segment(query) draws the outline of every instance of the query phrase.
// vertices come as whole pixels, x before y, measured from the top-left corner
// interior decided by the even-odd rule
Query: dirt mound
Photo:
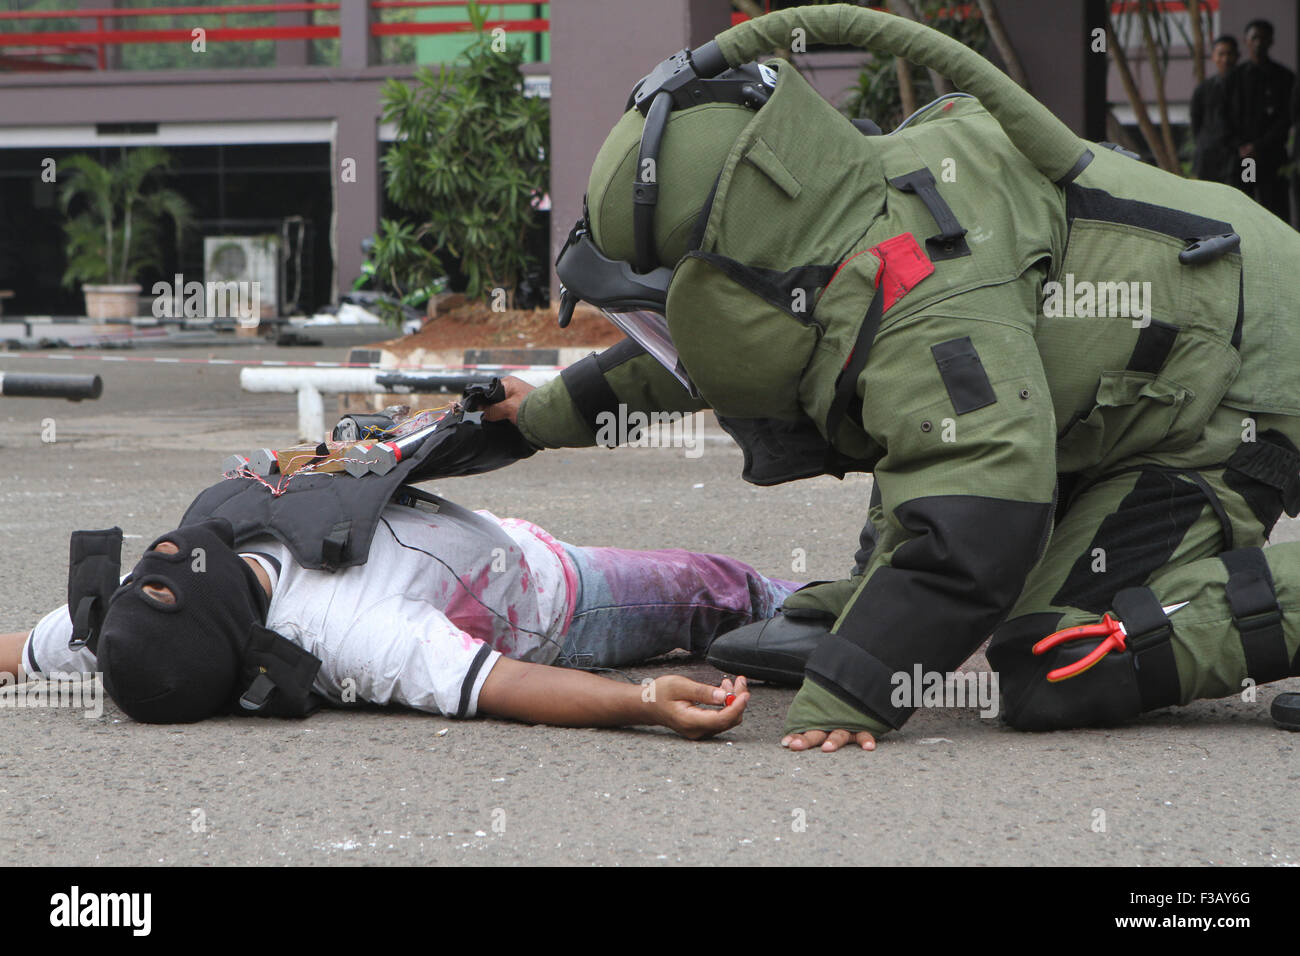
[[[581,347],[602,348],[615,344],[623,338],[622,333],[596,310],[580,305],[567,329],[558,327],[556,309],[494,311],[481,301],[461,304],[428,320],[420,331],[403,337],[382,342],[375,345],[400,355],[419,349],[437,351],[471,348],[534,348]]]

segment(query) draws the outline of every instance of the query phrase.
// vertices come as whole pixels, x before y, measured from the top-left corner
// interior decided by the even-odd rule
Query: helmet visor
[[[680,361],[677,350],[672,341],[664,314],[648,310],[615,311],[608,308],[601,308],[602,313],[623,332],[639,344],[672,374],[688,391],[693,397],[698,397],[698,392]]]

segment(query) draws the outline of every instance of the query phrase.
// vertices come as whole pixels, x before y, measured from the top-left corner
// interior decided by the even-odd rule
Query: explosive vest
[[[536,599],[517,579],[524,562],[518,544],[496,524],[448,501],[409,486],[408,482],[488,471],[530,455],[535,451],[508,422],[482,422],[482,411],[449,412],[436,433],[385,475],[299,474],[277,479],[278,487],[260,478],[231,475],[200,493],[186,511],[179,525],[182,529],[215,519],[230,523],[230,547],[237,550],[255,539],[270,535],[286,546],[298,564],[309,569],[336,570],[365,563],[383,509],[390,501],[424,509],[447,545],[442,555],[431,555],[462,588],[475,576],[476,600],[462,604],[462,628],[487,640],[498,641],[514,627],[508,615],[491,611]],[[304,649],[263,626],[254,623],[239,649],[237,685],[232,714],[299,717],[311,714],[321,703],[312,688],[321,661]],[[69,610],[74,626],[70,643],[97,652],[98,632],[119,584],[122,531],[75,531],[70,545]],[[498,551],[504,560],[502,572],[483,576],[481,555]]]

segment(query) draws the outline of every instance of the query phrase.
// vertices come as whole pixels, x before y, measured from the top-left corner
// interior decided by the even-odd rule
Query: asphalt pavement
[[[230,718],[171,728],[134,723],[110,703],[92,719],[70,709],[0,709],[0,864],[847,864],[1296,865],[1300,860],[1298,736],[1274,728],[1267,706],[1278,689],[1300,690],[1294,680],[1260,689],[1256,703],[1234,698],[1167,710],[1120,729],[1024,735],[968,709],[926,709],[872,752],[790,753],[777,746],[792,691],[757,685],[744,724],[719,738],[694,744],[660,730],[570,730],[486,720],[459,721],[405,711],[322,712],[302,722]],[[0,358],[0,371],[97,372],[105,378],[104,396],[92,403],[0,398],[0,632],[22,630],[66,599],[67,541],[71,530],[122,526],[128,566],[154,536],[171,528],[196,492],[219,478],[219,464],[229,452],[292,443],[297,412],[293,395],[243,395],[232,366]],[[764,489],[740,481],[741,454],[710,420],[698,458],[677,447],[549,451],[490,475],[432,483],[430,490],[470,507],[526,518],[575,543],[640,548],[676,547],[732,554],[777,577],[836,578],[848,572],[871,489],[869,477],[823,478]],[[339,360],[319,350],[247,346],[211,352],[218,358]],[[701,660],[676,657],[628,671],[633,679],[674,671],[713,681],[721,676]],[[1300,522],[1284,521],[1274,540],[1300,539]],[[203,357],[190,350],[139,356]],[[980,653],[966,667],[988,669]]]

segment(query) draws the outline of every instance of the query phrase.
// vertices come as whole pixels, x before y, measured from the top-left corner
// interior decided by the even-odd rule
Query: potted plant
[[[170,220],[174,228],[177,246],[191,219],[190,206],[177,191],[158,185],[157,180],[170,166],[169,154],[153,146],[124,151],[116,165],[105,166],[86,155],[78,155],[62,161],[60,172],[68,172],[59,193],[60,207],[67,216],[75,206],[81,210],[65,222],[67,265],[63,279],[65,285],[82,284],[87,316],[94,319],[129,318],[136,316],[141,287],[135,280],[145,267],[159,267],[164,222]]]

